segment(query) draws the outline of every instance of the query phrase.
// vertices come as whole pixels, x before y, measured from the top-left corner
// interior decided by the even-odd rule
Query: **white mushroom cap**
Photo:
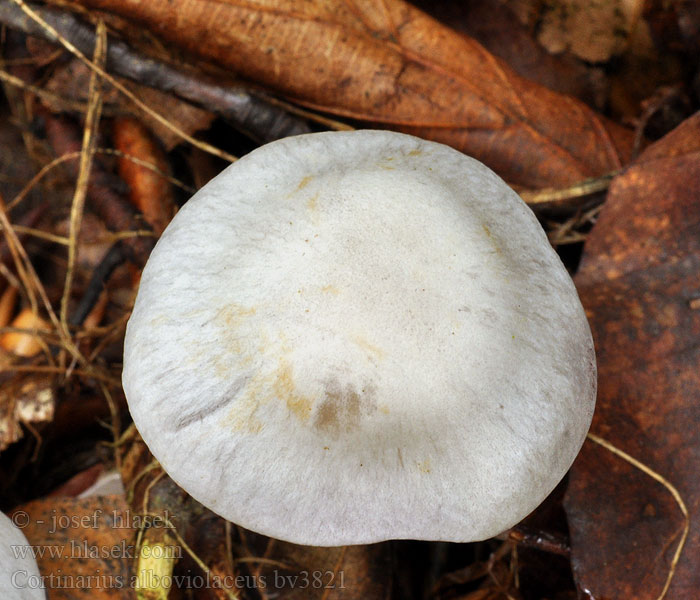
[[[37,564],[28,541],[22,532],[5,514],[0,512],[0,597],[4,600],[40,600],[46,598]]]
[[[565,474],[583,442],[592,417],[596,390],[596,370],[591,333],[572,282],[531,211],[499,177],[479,162],[441,144],[382,130],[303,135],[271,143],[245,156],[201,189],[170,223],[147,263],[126,335],[123,382],[132,416],[146,443],[171,477],[196,499],[225,518],[269,536],[303,544],[340,545],[403,538],[465,542],[488,538],[514,525],[537,506]]]

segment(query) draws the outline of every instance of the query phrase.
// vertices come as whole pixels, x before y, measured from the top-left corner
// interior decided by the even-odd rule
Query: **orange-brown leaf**
[[[146,128],[138,121],[129,117],[121,117],[114,120],[113,136],[116,148],[127,156],[119,158],[119,175],[129,185],[130,191],[129,198],[131,203],[143,213],[144,217],[159,236],[175,214],[176,207],[170,182],[162,175],[168,173],[168,165],[164,153],[157,145]],[[130,159],[134,158],[153,167],[149,168]]]
[[[109,10],[144,24],[161,36],[209,60],[215,61],[298,102],[335,114],[402,130],[449,144],[484,161],[512,183],[533,187],[564,185],[614,169],[626,160],[631,141],[629,133],[602,119],[582,103],[525,80],[474,41],[449,29],[401,0],[325,0],[316,2],[287,0],[79,0],[86,6]]]
[[[690,532],[669,590],[668,598],[700,598],[700,480],[698,473],[700,406],[700,312],[692,302],[700,293],[700,112],[648,149],[628,170],[613,180],[606,205],[589,238],[577,285],[595,336],[599,368],[599,396],[592,431],[639,461],[674,485],[690,511]],[[572,468],[566,506],[571,528],[573,566],[580,585],[597,598],[632,598],[650,600],[660,597],[684,528],[684,516],[671,492],[644,472],[603,447],[588,442]]]
[[[15,331],[4,333],[0,338],[0,347],[13,353],[18,356],[29,357],[36,355],[41,351],[42,347],[39,334],[33,332],[46,331],[50,329],[48,323],[35,313],[29,308],[25,308],[18,314],[12,322],[11,326],[18,329],[22,329],[27,331]]]
[[[95,600],[118,599],[125,600],[135,598],[130,570],[130,564],[135,551],[133,544],[135,530],[131,526],[133,518],[123,498],[117,495],[81,499],[75,498],[49,498],[37,500],[19,507],[15,513],[15,522],[23,526],[23,532],[36,551],[37,560],[50,600],[73,600],[86,599]]]

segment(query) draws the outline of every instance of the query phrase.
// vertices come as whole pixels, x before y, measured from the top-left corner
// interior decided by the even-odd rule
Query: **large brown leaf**
[[[280,0],[78,0],[85,6],[111,11],[140,22],[164,38],[300,102],[332,113],[397,129],[447,143],[485,162],[512,183],[533,187],[563,185],[617,168],[628,156],[631,139],[629,133],[598,116],[584,104],[523,79],[476,42],[457,33],[401,0],[322,0],[316,1]]]
[[[38,499],[21,506],[12,514],[13,522],[20,527],[32,546],[46,590],[48,600],[133,600],[135,596],[130,565],[136,552],[133,539],[136,532],[133,526],[133,519],[122,496],[113,495],[80,499],[67,497]],[[20,579],[21,583],[34,588],[38,582]],[[22,549],[26,553],[32,549]]]
[[[651,147],[628,170],[613,181],[603,213],[590,236],[577,284],[593,328],[598,353],[599,395],[592,431],[656,472],[678,490],[690,513],[690,532],[669,590],[667,598],[700,598],[700,316],[700,142],[700,112]],[[658,598],[664,587],[684,528],[684,516],[670,491],[649,475],[598,444],[588,442],[573,467],[566,505],[571,527],[573,565],[579,584],[597,598],[633,598],[641,600]]]

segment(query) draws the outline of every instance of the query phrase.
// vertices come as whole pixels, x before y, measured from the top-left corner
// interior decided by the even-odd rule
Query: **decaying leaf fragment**
[[[310,107],[384,127],[393,128],[452,145],[486,163],[511,183],[532,187],[564,185],[612,170],[626,160],[631,144],[631,134],[592,112],[586,105],[523,79],[474,41],[448,28],[401,0],[326,0],[300,3],[294,0],[157,0],[79,0],[84,6],[112,11],[144,25],[171,42]]]
[[[545,4],[535,4],[542,11],[539,17],[541,22],[538,37],[539,41],[552,53],[559,53],[567,49],[584,60],[594,62],[605,62],[613,55],[624,50],[631,30],[637,25],[645,4],[638,0],[607,0],[596,2],[590,2],[583,0],[554,0]]]
[[[49,421],[53,419],[55,404],[55,398],[54,389],[50,378],[45,375],[19,373],[12,376],[9,380],[3,381],[0,385],[0,452],[23,436],[21,423],[29,424]]]
[[[111,495],[91,498],[51,497],[32,501],[17,508],[14,521],[21,526],[29,542],[35,549],[39,569],[50,600],[83,600],[134,599],[134,581],[130,566],[135,550],[133,539],[135,532],[135,520],[121,495]]]
[[[697,458],[700,451],[700,343],[700,278],[700,112],[655,144],[648,148],[632,166],[613,180],[604,210],[589,238],[582,266],[576,280],[595,337],[599,368],[598,402],[591,432],[643,463],[640,469],[598,444],[587,443],[573,466],[566,505],[571,527],[573,567],[580,586],[597,598],[635,598],[641,600],[660,598],[670,577],[667,598],[694,598],[700,596],[700,487]],[[680,503],[689,507],[690,531],[676,567],[674,563],[687,523]],[[664,479],[653,479],[652,472]]]

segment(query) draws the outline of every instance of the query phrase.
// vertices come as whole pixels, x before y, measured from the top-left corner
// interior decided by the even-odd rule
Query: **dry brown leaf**
[[[540,24],[538,39],[551,53],[559,53],[567,50],[586,61],[595,62],[604,62],[625,49],[629,34],[639,21],[644,5],[643,0],[604,0],[596,2],[585,0],[555,0],[545,3],[536,3],[541,11],[539,15]]]
[[[573,467],[565,506],[570,520],[573,567],[580,586],[597,598],[634,598],[638,600],[659,599],[672,573],[667,598],[700,598],[700,480],[698,472],[700,405],[700,310],[692,304],[700,295],[700,112],[644,152],[636,162],[613,181],[600,220],[591,232],[576,283],[593,328],[599,363],[599,394],[591,432],[642,463],[636,466],[604,446],[588,442]],[[681,547],[687,523],[680,502],[687,504],[690,515],[690,529],[685,548]],[[675,562],[680,547],[682,552],[676,569]]]
[[[499,0],[488,0],[484,2],[456,2],[452,0],[414,0],[411,2],[432,16],[460,32],[470,36],[510,66],[521,76],[563,94],[575,97],[593,107],[601,108],[605,105],[607,82],[606,77],[600,68],[588,66],[569,53],[552,55],[534,37],[532,25],[521,23],[510,4]]]
[[[401,0],[329,0],[310,2],[283,0],[80,0],[81,5],[112,11],[143,24],[170,41],[282,93],[298,102],[335,114],[412,133],[449,144],[484,161],[512,183],[530,187],[564,185],[612,170],[626,160],[632,142],[629,133],[599,117],[584,104],[523,79],[474,41],[446,27]]]
[[[135,530],[132,526],[133,519],[122,496],[115,495],[82,499],[53,497],[30,502],[17,508],[11,515],[15,524],[20,527],[35,551],[40,573],[46,586],[49,600],[105,600],[110,599],[131,600],[135,598],[129,566],[134,552],[133,541]]]

